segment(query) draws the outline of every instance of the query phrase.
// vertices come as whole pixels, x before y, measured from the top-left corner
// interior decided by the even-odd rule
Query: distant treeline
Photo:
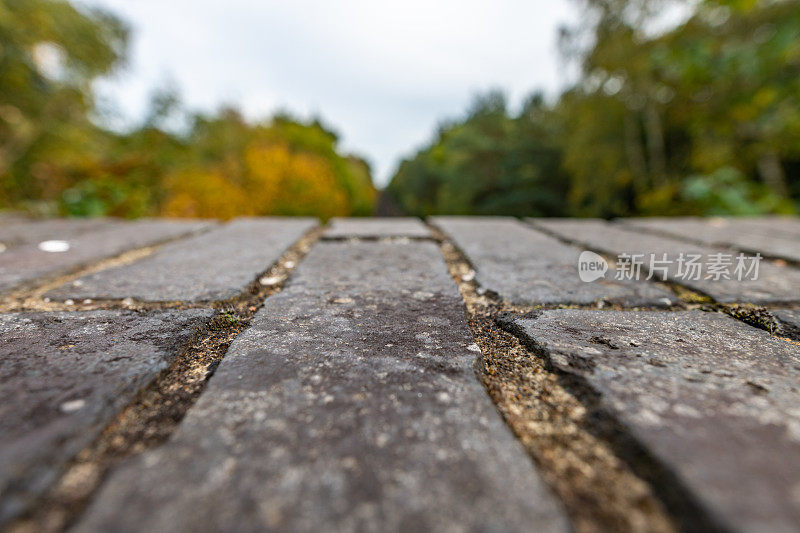
[[[441,125],[432,144],[401,164],[388,189],[410,214],[480,214],[597,216],[601,217],[660,214],[744,214],[797,212],[800,201],[800,3],[796,0],[579,0],[584,19],[574,28],[563,29],[560,42],[565,59],[580,67],[580,80],[551,104],[536,94],[516,113],[510,113],[502,94],[492,93],[478,99],[463,119]],[[678,6],[690,14],[688,20],[667,32],[654,30],[668,8]]]
[[[372,213],[375,194],[368,165],[359,158],[339,153],[336,135],[317,121],[303,123],[281,114],[263,123],[248,122],[233,108],[210,114],[186,113],[174,91],[164,90],[154,92],[148,115],[139,126],[120,133],[100,126],[108,122],[92,89],[93,82],[125,63],[129,32],[124,22],[107,12],[76,7],[64,0],[0,0],[0,208],[25,209],[43,214],[139,216],[152,215],[218,217],[225,218],[240,215],[313,215],[325,218],[337,215],[364,215]]]

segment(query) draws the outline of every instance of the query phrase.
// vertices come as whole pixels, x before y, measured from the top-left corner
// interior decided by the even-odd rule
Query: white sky
[[[83,0],[84,4],[102,6],[121,16],[133,29],[131,63],[111,80],[100,84],[101,94],[117,104],[129,121],[141,119],[151,89],[172,80],[189,109],[210,111],[225,103],[237,104],[250,118],[263,118],[280,108],[304,118],[316,113],[339,134],[343,148],[365,157],[372,165],[377,185],[387,183],[401,157],[410,155],[430,138],[440,120],[461,116],[476,93],[495,88],[505,90],[514,106],[536,87],[553,96],[567,81],[556,52],[557,28],[575,16],[570,0],[224,0]]]

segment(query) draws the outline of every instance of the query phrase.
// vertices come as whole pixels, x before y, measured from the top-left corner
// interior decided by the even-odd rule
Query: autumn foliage
[[[38,213],[89,216],[107,215],[129,217],[160,215],[227,218],[243,215],[309,215],[324,218],[339,215],[371,215],[375,194],[367,164],[361,159],[339,153],[336,134],[316,120],[303,122],[281,114],[264,121],[249,121],[231,107],[207,115],[183,110],[177,92],[164,88],[153,93],[149,112],[142,124],[123,131],[109,131],[93,92],[92,81],[113,71],[125,58],[128,47],[128,30],[123,22],[109,13],[75,6],[65,0],[0,0],[0,208],[27,209]]]

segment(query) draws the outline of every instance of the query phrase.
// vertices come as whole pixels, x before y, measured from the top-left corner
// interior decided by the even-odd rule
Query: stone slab
[[[581,250],[564,244],[554,238],[535,230],[513,218],[505,217],[432,217],[430,221],[448,235],[467,257],[476,272],[476,279],[482,287],[498,294],[505,300],[517,304],[546,305],[569,304],[592,304],[600,301],[628,306],[667,306],[675,299],[673,294],[645,281],[616,281],[610,279],[587,283],[579,278],[577,266]]]
[[[677,239],[648,234],[603,221],[592,219],[527,219],[531,224],[571,242],[585,246],[589,249],[615,256],[622,253],[652,255],[659,259],[665,252],[670,262],[667,272],[667,278],[696,291],[703,293],[722,303],[748,303],[761,304],[790,303],[800,301],[800,270],[786,265],[764,260],[760,262],[758,278],[740,281],[736,279],[705,279],[707,273],[704,269],[700,280],[689,279],[679,276],[677,258],[682,254],[701,254],[700,264],[708,264],[714,254],[733,254],[730,250],[691,243]]]
[[[223,300],[237,296],[256,276],[278,260],[283,253],[305,233],[317,225],[316,219],[298,218],[250,218],[240,219],[206,233],[165,245],[152,255],[134,263],[90,274],[53,290],[47,296],[56,299],[119,299],[129,297],[144,301],[202,301]]]
[[[45,313],[37,312],[0,315],[0,456],[0,526],[21,513],[56,480],[61,470],[79,451],[92,442],[120,410],[134,398],[139,388],[148,383],[163,370],[188,342],[198,324],[212,315],[212,310],[193,309],[184,311],[162,311],[145,314],[122,311],[105,311]]]
[[[80,531],[399,531],[564,531],[568,529],[562,510],[542,483],[526,453],[503,422],[473,372],[476,355],[459,295],[434,242],[351,242],[318,242],[300,265],[285,289],[267,299],[248,330],[236,339],[207,388],[168,443],[113,472],[75,530]]]
[[[760,253],[767,257],[780,258],[800,263],[800,237],[774,231],[767,227],[754,226],[745,219],[717,218],[681,218],[672,219],[656,218],[623,219],[619,222],[626,226],[703,244],[722,246],[750,253]]]
[[[330,225],[323,234],[323,239],[338,239],[357,238],[372,239],[398,237],[419,238],[427,238],[431,237],[429,230],[421,220],[413,217],[394,217],[376,218],[334,218],[330,219]]]
[[[670,313],[567,310],[549,310],[530,318],[504,318],[522,335],[528,338],[558,370],[579,378],[599,394],[601,408],[613,414],[658,461],[677,476],[680,483],[705,512],[709,521],[727,531],[794,531],[800,522],[800,347],[721,314],[696,311]]]
[[[7,248],[24,244],[37,244],[43,241],[52,240],[69,240],[87,232],[123,225],[123,221],[105,218],[60,218],[58,219],[32,220],[18,221],[0,225],[0,243]]]
[[[794,216],[779,216],[742,217],[726,217],[727,220],[735,221],[743,227],[765,229],[776,234],[781,234],[787,236],[800,238],[800,217]]]
[[[49,277],[73,271],[93,263],[119,254],[132,249],[148,246],[195,232],[210,226],[210,222],[191,220],[179,220],[151,219],[132,222],[82,234],[66,240],[70,248],[63,252],[49,252],[40,250],[36,244],[21,245],[0,254],[0,293],[45,277]]]

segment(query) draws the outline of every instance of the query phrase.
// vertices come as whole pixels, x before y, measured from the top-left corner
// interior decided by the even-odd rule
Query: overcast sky
[[[101,94],[116,103],[128,120],[140,119],[152,88],[172,81],[190,109],[212,110],[224,103],[235,103],[251,118],[265,117],[279,108],[305,118],[317,113],[340,134],[343,148],[365,157],[372,164],[377,184],[386,184],[399,161],[429,140],[441,119],[461,116],[475,94],[494,88],[504,89],[515,106],[532,90],[539,87],[553,96],[565,82],[556,48],[557,28],[575,17],[570,0],[190,0],[82,0],[85,4],[102,6],[123,17],[133,28],[131,63],[113,79],[100,85]]]

